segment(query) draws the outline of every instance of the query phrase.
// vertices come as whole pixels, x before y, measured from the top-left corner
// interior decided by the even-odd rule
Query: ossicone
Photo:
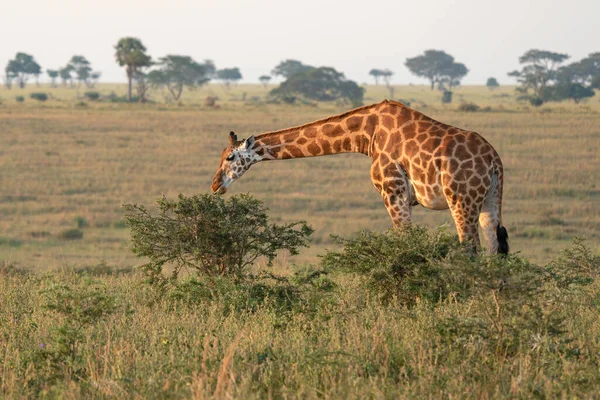
[[[230,144],[234,144],[237,140],[237,136],[232,130],[229,135],[230,143]]]

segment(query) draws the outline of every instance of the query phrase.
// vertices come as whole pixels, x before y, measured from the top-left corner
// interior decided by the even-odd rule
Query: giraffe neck
[[[262,134],[257,136],[253,147],[261,158],[260,161],[309,157],[346,153],[359,153],[370,155],[373,135],[378,121],[374,105],[354,109],[346,113],[300,126]]]

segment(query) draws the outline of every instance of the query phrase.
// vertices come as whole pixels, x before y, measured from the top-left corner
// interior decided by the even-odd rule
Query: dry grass
[[[343,111],[340,107],[323,104],[313,107],[282,106],[241,100],[242,96],[263,98],[267,91],[259,85],[240,86],[227,93],[219,86],[213,85],[183,95],[183,104],[127,104],[100,102],[79,106],[73,89],[28,88],[24,91],[0,89],[4,104],[0,106],[2,190],[0,198],[0,258],[37,269],[105,263],[126,267],[136,263],[127,248],[127,232],[121,225],[121,203],[151,203],[161,195],[191,194],[208,190],[229,130],[234,130],[242,136],[299,124]],[[592,247],[598,248],[600,227],[600,179],[597,172],[600,159],[600,102],[595,98],[583,106],[569,103],[551,104],[541,110],[530,110],[510,98],[513,88],[502,88],[493,92],[481,87],[463,87],[456,93],[456,105],[441,107],[437,94],[420,85],[396,88],[396,97],[412,102],[414,107],[444,122],[480,132],[497,148],[504,160],[507,174],[503,218],[510,235],[512,248],[537,261],[547,260],[576,235],[588,236]],[[391,226],[387,214],[369,179],[369,159],[359,154],[258,164],[233,186],[232,193],[249,192],[266,201],[275,219],[286,220],[306,219],[316,230],[313,247],[294,260],[299,263],[316,261],[315,256],[330,244],[329,234],[347,234],[363,229],[382,231]],[[452,222],[448,212],[431,211],[416,207],[414,222],[435,225]],[[13,95],[41,90],[51,93],[53,98],[42,104],[28,98],[24,103],[15,103]],[[77,227],[77,217],[89,223],[81,240],[60,240],[61,231]],[[492,108],[492,112],[462,113],[455,111],[460,99]],[[365,101],[380,101],[387,93],[384,87],[369,86]],[[207,109],[202,104],[206,95],[220,96],[221,109]],[[122,94],[124,86],[102,85],[98,90],[105,94],[115,91]]]

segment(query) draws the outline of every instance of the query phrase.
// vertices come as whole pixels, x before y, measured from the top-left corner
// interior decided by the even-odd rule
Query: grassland
[[[594,398],[600,386],[600,321],[598,261],[575,259],[557,265],[588,269],[592,284],[580,290],[565,290],[549,282],[544,295],[516,303],[498,301],[498,291],[492,289],[461,301],[451,297],[434,304],[417,300],[415,305],[381,304],[354,275],[336,273],[329,276],[334,284],[332,291],[304,290],[303,301],[284,309],[275,299],[254,304],[249,293],[237,288],[220,300],[158,299],[131,267],[140,263],[128,249],[129,232],[122,223],[122,203],[152,203],[163,194],[170,196],[207,192],[230,129],[242,136],[299,124],[346,110],[335,105],[293,106],[266,104],[263,100],[267,90],[257,85],[238,86],[227,92],[214,85],[184,94],[181,104],[167,103],[160,93],[152,95],[153,103],[133,104],[88,101],[77,90],[42,88],[0,91],[0,397],[13,398],[366,398]],[[394,97],[411,102],[413,107],[441,121],[480,132],[497,148],[505,163],[507,177],[502,218],[509,231],[511,248],[523,257],[545,266],[576,236],[585,236],[592,252],[600,252],[600,102],[597,97],[584,104],[560,103],[533,109],[514,101],[513,88],[460,87],[453,105],[441,106],[438,94],[420,86],[398,86]],[[273,270],[290,277],[300,264],[318,263],[317,255],[334,246],[329,234],[351,235],[364,228],[384,232],[391,224],[379,197],[369,181],[369,159],[359,154],[258,164],[230,189],[232,194],[248,192],[264,200],[274,221],[307,220],[315,229],[312,246],[291,260],[282,255]],[[415,208],[414,222],[433,226],[452,223],[449,213]],[[384,87],[368,86],[365,102],[378,102],[388,95]],[[456,110],[462,100],[491,108],[486,112],[466,113]],[[99,92],[124,94],[124,85],[100,85]],[[27,97],[33,90],[53,95],[41,104]],[[218,96],[219,109],[204,107],[205,96]],[[58,313],[52,302],[74,306]],[[83,309],[89,311],[93,321],[85,322]],[[22,104],[14,100],[18,94],[27,98]]]
[[[181,192],[188,195],[208,190],[230,129],[243,136],[295,125],[344,111],[342,107],[324,104],[298,107],[262,103],[267,90],[257,85],[238,86],[229,93],[214,85],[184,94],[183,104],[166,104],[160,93],[152,95],[157,104],[129,104],[85,101],[80,90],[39,88],[1,90],[0,122],[1,136],[0,259],[38,270],[95,265],[103,262],[113,266],[131,266],[136,264],[127,247],[128,234],[121,222],[121,203],[151,203],[163,194],[173,196]],[[597,172],[600,159],[600,103],[596,97],[585,104],[560,103],[533,110],[514,101],[512,87],[492,91],[478,86],[458,89],[454,105],[441,106],[438,93],[421,86],[396,87],[396,97],[411,102],[412,106],[444,122],[480,132],[497,148],[504,161],[507,174],[502,219],[508,228],[512,248],[535,261],[545,262],[577,235],[586,236],[594,248],[598,249],[600,226],[600,178]],[[383,231],[390,227],[389,218],[369,179],[369,159],[359,154],[258,164],[232,187],[232,193],[249,192],[265,200],[275,219],[288,220],[306,219],[316,230],[312,247],[293,262],[314,262],[318,253],[331,244],[329,234],[348,234],[364,229]],[[452,223],[449,213],[415,208],[414,222],[434,226]],[[491,112],[463,113],[455,110],[462,100],[491,108]],[[378,102],[388,94],[384,87],[368,86],[365,102]],[[42,90],[51,94],[51,99],[42,104],[26,97],[28,92]],[[63,240],[64,231],[78,227],[78,221],[85,235],[79,240]],[[105,95],[113,91],[122,96],[124,85],[101,85],[98,90]],[[203,99],[209,95],[220,97],[218,109],[205,108]],[[15,96],[22,94],[28,99],[23,103],[16,103]]]

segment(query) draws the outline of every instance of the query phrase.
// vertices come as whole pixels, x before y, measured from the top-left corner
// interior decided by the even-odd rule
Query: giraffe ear
[[[232,130],[229,135],[230,144],[233,145],[237,140],[237,136]]]
[[[249,148],[255,143],[255,139],[254,136],[251,136],[244,140],[243,146],[245,150]]]

